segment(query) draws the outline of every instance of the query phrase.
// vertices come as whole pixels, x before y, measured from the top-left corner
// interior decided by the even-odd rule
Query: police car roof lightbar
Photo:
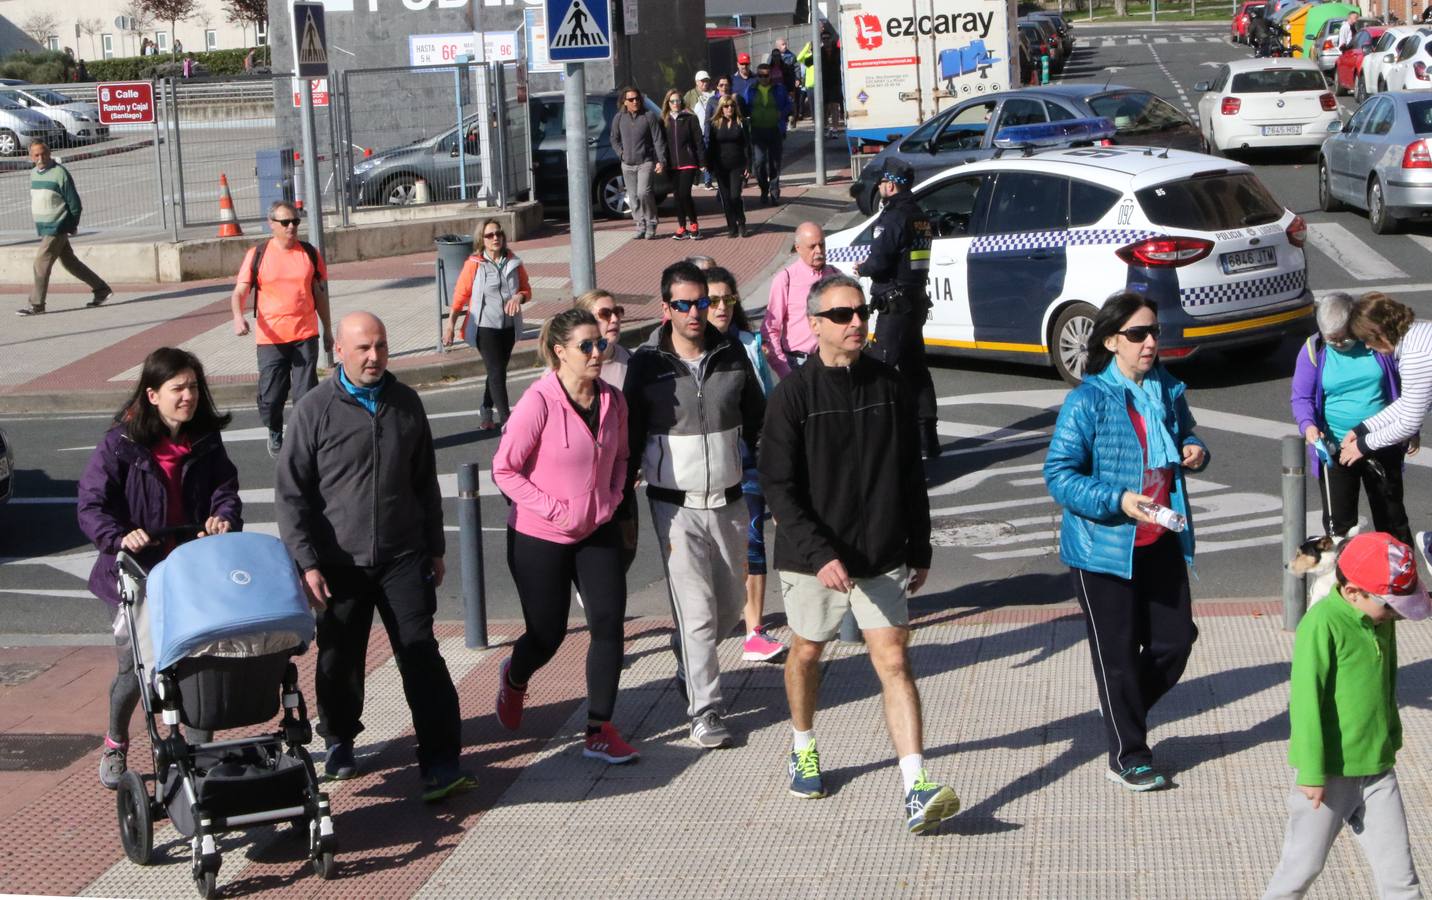
[[[1105,116],[1007,127],[995,133],[994,144],[996,148],[1003,150],[1064,146],[1080,143],[1090,143],[1113,139],[1116,135],[1116,130],[1112,121]]]

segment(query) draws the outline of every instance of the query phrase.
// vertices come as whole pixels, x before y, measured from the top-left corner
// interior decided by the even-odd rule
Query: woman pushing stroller
[[[141,697],[128,630],[118,592],[117,554],[123,549],[148,569],[168,555],[176,541],[153,539],[152,533],[188,523],[203,523],[196,536],[242,530],[237,470],[226,453],[220,434],[231,418],[217,412],[199,359],[186,351],[167,347],[154,350],[145,360],[137,386],[94,451],[78,484],[78,524],[100,553],[89,578],[89,589],[116,610],[114,625],[118,670],[111,685],[109,721],[99,767],[100,782],[116,790],[126,769],[129,725]],[[192,738],[203,742],[209,737],[190,731]]]

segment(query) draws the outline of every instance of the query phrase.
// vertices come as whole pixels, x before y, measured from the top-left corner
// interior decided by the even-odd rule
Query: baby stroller
[[[118,789],[117,808],[121,838],[127,857],[141,866],[150,863],[155,821],[166,816],[191,845],[193,881],[201,897],[214,896],[221,859],[216,840],[217,834],[264,823],[288,822],[308,836],[308,852],[315,872],[325,879],[335,875],[335,836],[328,802],[305,746],[313,737],[292,657],[302,653],[314,634],[314,622],[290,556],[278,538],[256,533],[229,533],[182,544],[148,574],[128,553],[119,553],[119,591],[124,605],[154,762],[152,780],[130,768]],[[189,744],[178,726],[205,731],[260,725],[272,721],[282,706],[278,730],[266,734]],[[197,525],[150,533],[157,539],[198,533]]]

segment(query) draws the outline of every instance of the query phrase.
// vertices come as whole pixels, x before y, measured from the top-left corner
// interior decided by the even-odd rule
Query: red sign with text
[[[315,108],[330,106],[330,100],[328,78],[315,78],[310,80],[312,87],[313,104]],[[302,81],[295,77],[292,81],[292,92],[293,106],[296,110],[302,106]]]
[[[155,110],[153,86],[150,82],[119,82],[115,83],[102,83],[97,86],[98,111],[100,125],[151,124],[155,122]]]

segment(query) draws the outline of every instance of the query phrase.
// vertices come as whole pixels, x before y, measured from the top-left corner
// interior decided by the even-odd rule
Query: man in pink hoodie
[[[783,380],[816,349],[817,341],[810,327],[806,304],[809,289],[830,271],[825,265],[825,236],[820,226],[812,222],[804,222],[797,228],[793,250],[799,258],[776,274],[772,282],[765,315],[761,328],[763,340],[771,367]]]

